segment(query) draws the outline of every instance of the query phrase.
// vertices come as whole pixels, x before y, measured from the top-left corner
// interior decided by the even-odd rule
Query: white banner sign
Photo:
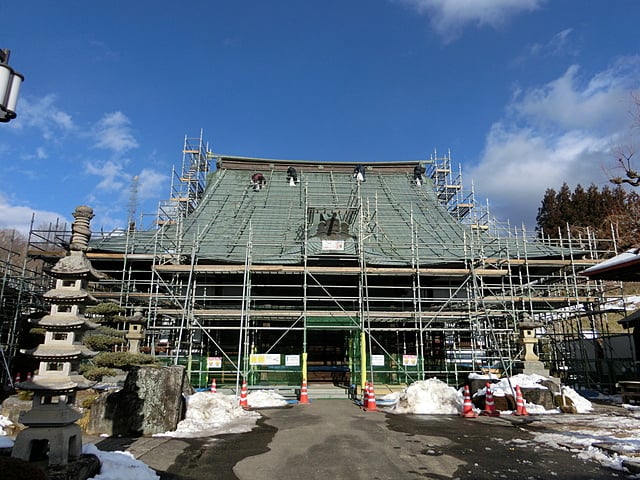
[[[285,366],[300,366],[300,355],[285,355]]]
[[[222,357],[207,357],[207,368],[221,368],[222,366]]]
[[[344,251],[344,240],[322,240],[322,249],[323,251],[328,250],[333,250]]]
[[[384,366],[384,355],[371,355],[371,362],[372,366]]]
[[[403,355],[403,357],[402,362],[403,366],[417,366],[417,355]]]

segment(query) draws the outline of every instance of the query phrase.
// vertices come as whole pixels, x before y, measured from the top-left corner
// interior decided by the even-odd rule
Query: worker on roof
[[[413,181],[414,181],[416,185],[420,186],[422,183],[422,176],[425,172],[425,168],[422,164],[418,164],[414,167],[413,176]]]
[[[358,182],[362,182],[366,181],[365,174],[365,168],[362,164],[358,164],[354,169],[353,176]]]
[[[266,184],[266,182],[265,178],[263,174],[259,172],[255,172],[251,177],[251,181],[253,186],[253,191],[258,191],[262,189]]]
[[[290,186],[295,186],[297,182],[297,173],[296,169],[292,166],[289,166],[287,170],[287,181],[289,182]]]

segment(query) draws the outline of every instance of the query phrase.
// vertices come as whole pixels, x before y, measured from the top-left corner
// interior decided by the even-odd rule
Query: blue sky
[[[139,176],[137,212],[155,213],[158,202],[169,198],[172,166],[180,166],[184,137],[203,136],[215,153],[269,158],[367,162],[422,159],[450,150],[454,167],[462,166],[463,182],[498,219],[532,228],[544,191],[566,183],[605,186],[615,167],[615,148],[634,143],[631,93],[640,90],[640,37],[637,33],[640,5],[638,0],[328,0],[182,1],[146,0],[101,2],[32,0],[0,3],[3,26],[0,48],[11,48],[10,66],[25,76],[17,107],[18,118],[0,126],[0,227],[27,231],[34,211],[37,225],[70,218],[75,206],[85,204],[95,208],[94,230],[125,226],[133,176]]]

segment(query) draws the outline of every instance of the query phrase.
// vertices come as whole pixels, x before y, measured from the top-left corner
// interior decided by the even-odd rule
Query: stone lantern
[[[144,325],[146,322],[141,306],[134,309],[134,316],[127,318],[128,326],[128,330],[125,338],[128,340],[128,351],[132,353],[140,353],[140,343],[144,336]]]
[[[81,360],[97,354],[82,344],[82,337],[86,331],[98,326],[84,317],[85,304],[95,303],[95,299],[87,291],[88,282],[98,280],[101,276],[92,266],[85,254],[90,236],[89,222],[93,215],[93,209],[80,205],[73,213],[75,220],[72,226],[72,234],[69,254],[58,261],[51,270],[51,274],[56,280],[55,287],[44,294],[44,299],[51,304],[49,313],[41,318],[29,320],[33,325],[45,330],[45,341],[34,349],[21,351],[39,360],[39,368],[34,377],[16,385],[21,389],[33,392],[32,410],[21,413],[20,420],[27,428],[18,434],[11,455],[27,461],[48,457],[49,466],[64,466],[80,457],[82,445],[81,428],[75,423],[82,415],[74,406],[77,390],[90,388],[93,383],[78,373]]]
[[[549,376],[549,372],[544,366],[535,352],[534,348],[538,343],[538,339],[536,336],[536,328],[542,327],[542,323],[533,321],[530,317],[526,312],[522,314],[521,321],[517,324],[520,331],[520,341],[524,347],[524,352],[522,373],[527,374],[537,374],[543,376]]]

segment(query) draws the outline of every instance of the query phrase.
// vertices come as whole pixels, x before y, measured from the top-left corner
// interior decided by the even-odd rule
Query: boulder
[[[186,408],[184,396],[193,393],[184,366],[138,366],[129,371],[123,389],[102,392],[92,405],[86,433],[93,435],[105,434],[110,435],[134,436],[149,435],[175,430],[179,421],[183,419]]]
[[[19,422],[20,414],[23,412],[30,411],[32,407],[32,400],[22,400],[17,395],[13,395],[2,401],[2,408],[0,414],[8,418],[14,424],[4,428],[8,435],[13,436],[26,427]]]
[[[554,395],[552,391],[548,389],[532,388],[521,388],[523,399],[528,403],[532,403],[543,407],[547,410],[552,410],[556,407],[554,403]]]

